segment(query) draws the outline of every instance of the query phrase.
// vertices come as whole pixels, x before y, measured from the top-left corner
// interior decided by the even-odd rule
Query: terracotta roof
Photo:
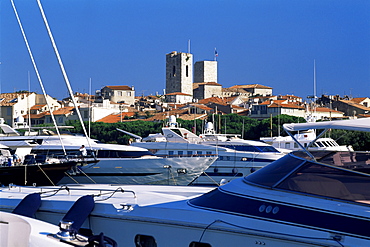
[[[188,106],[191,107],[196,107],[200,109],[208,111],[212,110],[213,109],[205,105],[201,104],[192,104]]]
[[[239,97],[240,96],[233,96],[231,97],[226,97],[223,99],[227,102],[225,103],[229,103],[233,101]]]
[[[40,119],[46,116],[47,114],[48,116],[48,112],[41,112],[43,113],[35,114],[31,114],[27,115],[29,114],[23,116],[25,119],[29,117],[29,118],[34,119]]]
[[[325,107],[316,107],[315,110],[317,112],[330,112],[341,113],[343,112],[335,110]]]
[[[192,96],[190,94],[186,94],[181,92],[176,92],[172,93],[166,94],[166,96],[169,95],[181,95]]]
[[[301,99],[303,98],[298,96],[292,95],[279,95],[278,98],[283,99],[289,99],[292,98]]]
[[[222,88],[222,92],[229,92],[244,93],[250,93],[242,88]]]
[[[365,97],[362,97],[360,98],[354,98],[350,100],[354,102],[356,103],[360,103],[359,104],[363,101],[369,98]]]
[[[222,86],[221,84],[214,82],[200,82],[196,83],[193,83],[193,89],[195,89],[199,87],[200,85],[211,86]]]
[[[60,108],[54,111],[53,110],[53,115],[64,115],[69,113],[73,111],[74,107],[62,107],[64,108]]]
[[[368,107],[366,107],[363,105],[350,100],[339,100],[340,102],[350,105],[359,109],[366,110],[370,110],[370,108]]]
[[[216,103],[224,103],[222,104],[226,103],[226,100],[224,98],[216,97],[209,97],[211,98],[202,99],[197,102],[201,104]]]
[[[288,108],[301,109],[305,109],[305,107],[295,104],[281,104],[273,103],[267,107],[272,108],[277,108],[275,107],[284,108]]]
[[[120,85],[122,86],[104,86],[107,88],[114,90],[127,90],[131,91],[132,89],[131,87],[124,85]]]
[[[45,104],[41,105],[35,105],[30,108],[32,110],[37,110],[42,108],[47,105]]]
[[[135,113],[133,112],[123,112],[120,114],[112,114],[105,117],[95,122],[113,123],[116,123],[121,121],[121,114],[122,116],[122,120],[124,120],[125,116],[131,117],[134,116]],[[135,120],[137,120],[136,118]]]
[[[258,84],[250,84],[246,85],[236,85],[229,88],[248,88],[246,89],[252,88],[267,89],[272,89],[272,87],[270,87]]]
[[[15,99],[19,99],[17,98],[21,95],[29,96],[31,94],[35,94],[33,93],[3,93],[1,94],[0,95],[0,99],[3,99],[0,101],[0,105],[3,106],[11,106],[18,102],[9,102]]]

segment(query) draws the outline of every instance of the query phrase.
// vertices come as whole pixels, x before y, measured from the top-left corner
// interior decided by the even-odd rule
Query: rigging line
[[[37,165],[42,172],[54,187],[55,185],[48,175],[46,173],[42,168],[41,166],[43,165],[38,164]]]
[[[71,180],[77,184],[79,184],[79,182],[73,178],[70,174],[67,173],[69,172],[64,172],[65,175],[68,176]]]
[[[66,85],[75,108],[85,135],[87,140],[89,146],[91,150],[92,148],[90,141],[88,137],[86,128],[83,122],[81,114],[77,106],[76,100],[75,99],[73,95],[73,91],[70,84],[68,77],[66,72],[61,58],[54,39],[50,28],[45,14],[42,6],[40,0],[37,0],[38,5],[44,21],[44,23],[48,32],[48,34],[53,46],[55,54],[58,60],[59,65],[63,75]]]
[[[45,89],[40,75],[32,52],[26,35],[24,31],[23,26],[20,19],[16,8],[14,2],[14,0],[11,0],[12,6],[15,14],[25,42],[28,52],[34,68],[36,74],[41,88],[42,89],[45,100],[51,115],[52,120],[55,126],[57,127],[56,121],[47,97]],[[64,155],[66,155],[66,153],[64,145],[59,132],[58,128],[56,128],[57,133],[59,138],[61,142],[62,147],[64,152]]]
[[[91,181],[95,184],[97,184],[92,178],[85,173],[82,169],[77,166],[76,165],[76,170],[77,170],[83,174],[85,176]]]

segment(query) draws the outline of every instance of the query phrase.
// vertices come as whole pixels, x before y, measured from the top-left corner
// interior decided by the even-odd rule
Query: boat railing
[[[165,154],[162,155],[162,154],[157,155],[156,153],[156,156],[166,158],[177,158],[181,157],[179,158],[186,157],[216,157],[219,155],[215,154],[171,154],[173,155]]]
[[[27,192],[28,189],[32,188],[33,193],[40,193],[42,198],[52,197],[60,193],[65,192],[69,195],[81,196],[82,195],[92,195],[95,201],[103,201],[108,200],[114,196],[118,194],[119,195],[126,195],[130,194],[137,204],[137,194],[132,190],[127,190],[121,187],[115,187],[111,189],[109,188],[94,188],[87,186],[86,188],[82,185],[75,184],[67,185],[63,185],[59,187],[54,186],[52,187],[44,186],[46,187],[36,187],[24,186],[9,184],[8,187],[9,190],[16,190],[19,192]],[[39,191],[37,192],[37,188]]]

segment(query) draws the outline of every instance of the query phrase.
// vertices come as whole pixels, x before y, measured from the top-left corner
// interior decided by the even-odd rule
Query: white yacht
[[[246,177],[236,179],[217,188],[194,186],[126,185],[76,185],[60,187],[11,187],[0,189],[0,211],[12,211],[22,198],[30,194],[39,193],[41,197],[41,205],[36,214],[37,218],[57,224],[69,208],[82,196],[89,195],[94,198],[95,206],[81,227],[97,232],[102,231],[115,240],[119,246],[146,247],[160,246],[197,247],[252,246],[340,246],[352,247],[368,246],[370,239],[370,205],[370,175],[359,171],[359,166],[368,171],[370,164],[370,152],[316,151],[314,153],[295,151]],[[327,128],[337,128],[345,126],[370,131],[370,118],[359,121],[344,120]],[[288,125],[289,130],[306,126]]]
[[[308,148],[310,150],[322,150],[343,151],[354,151],[352,146],[339,145],[334,139],[328,137],[322,138],[317,138],[315,130],[311,129],[309,130],[303,131],[294,135],[294,137],[304,148]],[[275,147],[277,149],[285,153],[288,153],[292,151],[301,150],[302,148],[295,142],[291,136],[279,136],[275,137],[261,137],[260,140]]]
[[[23,130],[23,135],[15,129],[3,123],[0,126],[3,132],[0,136],[0,143],[14,149],[32,149],[32,153],[42,156],[67,157],[68,159],[77,160],[82,164],[79,168],[72,171],[59,182],[59,184],[70,183],[97,183],[142,184],[159,184],[188,185],[213,163],[218,158],[214,156],[164,157],[155,156],[146,149],[132,146],[124,145],[100,143],[95,140],[81,136],[64,133],[59,136],[52,131],[52,129],[42,128],[30,130],[27,128]],[[88,153],[88,157],[81,157],[79,150],[81,145],[85,145]]]
[[[175,116],[170,116],[168,126],[161,129],[164,134],[154,134],[142,139],[132,143],[131,146],[146,148],[154,154],[158,156],[169,156],[218,155],[219,158],[199,177],[191,183],[194,185],[218,185],[224,182],[230,181],[233,179],[243,177],[284,156],[284,154],[278,151],[272,146],[262,142],[241,139],[237,134],[215,134],[211,122],[206,125],[205,133],[199,136],[196,135],[184,128],[178,127]]]

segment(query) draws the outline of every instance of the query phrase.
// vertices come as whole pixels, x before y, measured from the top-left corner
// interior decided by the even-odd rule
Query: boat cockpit
[[[370,171],[370,152],[346,152],[324,151],[316,151],[311,153],[315,159],[310,158],[304,151],[297,151],[287,155],[280,159],[244,178],[245,182],[250,184],[277,189],[285,190],[325,197],[357,202],[370,203],[370,175],[366,173]]]
[[[264,146],[246,145],[240,145],[222,144],[218,144],[217,146],[223,147],[235,150],[235,151],[250,152],[255,152],[259,153],[268,152],[272,152],[279,153],[278,149],[277,151],[273,146],[266,145]]]

